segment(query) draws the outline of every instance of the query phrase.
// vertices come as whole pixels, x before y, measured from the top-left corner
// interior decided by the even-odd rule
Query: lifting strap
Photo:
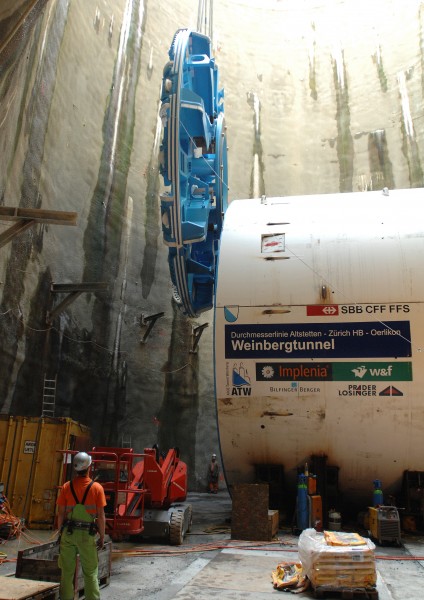
[[[79,529],[88,530],[89,535],[94,536],[98,529],[95,520],[91,521],[77,521],[72,518],[66,520],[63,525],[67,527],[67,533],[72,534],[74,529]],[[83,499],[80,502],[75,492],[72,481],[70,481],[70,489],[76,503],[76,505],[80,505],[85,506],[85,502],[89,491],[91,488],[94,482],[92,479],[84,491]]]
[[[86,488],[82,499],[80,503],[74,489],[72,481],[70,481],[70,489],[73,496],[75,500],[76,504],[80,504],[85,505],[85,503],[88,493],[92,486],[94,482],[92,479],[89,484]]]

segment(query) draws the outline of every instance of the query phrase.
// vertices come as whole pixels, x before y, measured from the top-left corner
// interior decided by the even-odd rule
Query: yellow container
[[[58,451],[63,449],[80,450],[90,450],[90,429],[68,418],[15,417],[6,415],[0,415],[0,482],[4,483],[5,488],[4,493],[10,504],[12,512],[16,517],[23,518],[27,527],[39,529],[48,529],[53,527],[58,489],[62,482],[64,456]]]
[[[375,539],[379,538],[378,515],[378,508],[376,507],[369,507],[369,520],[368,527],[370,534],[371,537]]]

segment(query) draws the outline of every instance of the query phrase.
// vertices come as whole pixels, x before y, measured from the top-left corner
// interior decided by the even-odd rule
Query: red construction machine
[[[190,529],[192,517],[192,506],[185,502],[187,495],[187,466],[179,457],[178,448],[171,449],[165,454],[159,453],[158,447],[146,448],[143,454],[139,454],[128,448],[95,447],[88,454],[92,456],[91,477],[103,486],[107,503],[105,508],[106,522],[106,532],[115,541],[120,541],[131,536],[140,535],[146,537],[167,539],[172,545],[180,545],[185,535]]]

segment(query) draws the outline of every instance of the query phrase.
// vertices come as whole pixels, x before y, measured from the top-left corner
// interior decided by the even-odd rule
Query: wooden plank
[[[38,222],[63,225],[76,225],[77,217],[78,212],[60,211],[32,208],[10,207],[0,207],[0,220],[9,221],[29,220]]]
[[[0,247],[4,246],[8,243],[16,236],[21,233],[22,233],[31,227],[35,224],[35,220],[28,220],[24,221],[20,220],[0,234]]]
[[[358,587],[354,588],[344,587],[322,586],[318,586],[313,589],[314,597],[319,599],[320,598],[328,600],[332,599],[349,600],[378,600],[378,591],[374,588],[364,588]]]
[[[40,599],[43,598],[50,598],[55,599],[59,597],[59,585],[56,583],[52,583],[23,579],[18,579],[11,577],[0,576],[0,600],[24,600],[38,595]]]
[[[37,580],[52,582],[56,582],[60,581],[60,569],[58,568],[57,555],[55,560],[48,560],[40,558],[32,558],[31,560],[21,561],[18,568],[17,564],[16,577]]]
[[[65,293],[84,292],[88,292],[103,291],[107,290],[109,286],[109,282],[82,282],[74,284],[66,283],[65,284],[53,283],[51,285],[51,293]]]
[[[18,552],[18,557],[29,557],[36,554],[38,558],[51,558],[54,553],[57,553],[59,544],[57,540],[50,542],[44,544],[31,547],[25,549]]]

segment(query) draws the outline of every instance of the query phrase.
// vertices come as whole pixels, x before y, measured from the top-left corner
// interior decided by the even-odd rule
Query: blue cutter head
[[[164,66],[161,94],[160,114],[163,126],[163,134],[160,158],[160,170],[166,187],[170,188],[161,195],[161,212],[163,239],[169,250],[168,259],[175,300],[187,316],[194,317],[213,307],[216,271],[223,218],[227,205],[228,191],[227,142],[223,107],[224,92],[218,86],[218,69],[212,56],[210,39],[205,35],[186,29],[181,29],[176,32],[169,50],[169,62]]]

